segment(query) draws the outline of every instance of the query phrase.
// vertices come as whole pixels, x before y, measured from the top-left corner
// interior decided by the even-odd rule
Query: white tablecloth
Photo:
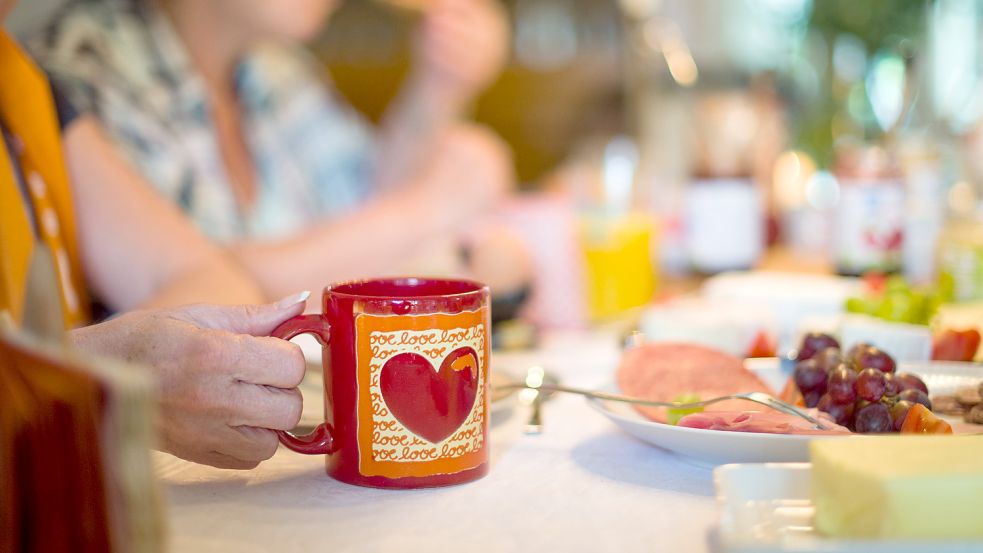
[[[708,550],[707,536],[716,519],[711,472],[625,435],[576,396],[557,396],[544,405],[545,432],[536,436],[521,433],[527,413],[520,404],[496,412],[492,421],[492,462],[490,474],[477,482],[441,489],[397,491],[362,488],[336,482],[325,475],[323,457],[299,455],[284,449],[252,471],[227,471],[188,463],[165,454],[156,454],[157,471],[167,496],[171,551],[208,551],[312,551],[353,552],[426,551],[430,553],[472,551],[642,551],[697,552]],[[615,339],[596,335],[553,336],[535,353],[495,355],[492,367],[519,373],[536,361],[571,385],[598,386],[610,380],[618,355]]]

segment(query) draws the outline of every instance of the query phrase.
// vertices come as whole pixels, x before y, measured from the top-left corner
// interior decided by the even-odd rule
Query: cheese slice
[[[877,436],[813,441],[810,445],[812,466],[812,497],[815,508],[815,528],[822,534],[835,537],[868,538],[983,539],[983,436]]]

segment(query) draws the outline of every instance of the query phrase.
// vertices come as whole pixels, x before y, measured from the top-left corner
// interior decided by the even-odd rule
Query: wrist
[[[66,338],[67,345],[71,348],[89,355],[104,356],[115,356],[120,352],[116,351],[105,351],[108,345],[106,338],[107,330],[106,326],[111,323],[106,322],[72,330],[66,334]]]
[[[438,75],[428,74],[425,70],[415,69],[407,79],[408,100],[412,107],[426,114],[434,120],[439,120],[441,116],[449,119],[454,118],[464,112],[466,107],[469,102],[470,96],[461,86],[454,85]]]
[[[78,351],[92,355],[110,357],[126,360],[130,360],[134,354],[131,349],[132,337],[139,334],[139,329],[135,327],[134,322],[129,320],[128,313],[118,317],[96,324],[72,330],[67,333],[65,339],[68,346]]]

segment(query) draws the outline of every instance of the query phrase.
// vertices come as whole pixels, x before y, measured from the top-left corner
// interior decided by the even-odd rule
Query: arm
[[[496,0],[441,0],[433,3],[423,17],[422,25],[416,39],[413,69],[399,95],[384,117],[380,131],[380,162],[377,172],[377,183],[380,188],[392,187],[405,180],[404,176],[417,171],[443,131],[454,125],[476,95],[490,83],[500,71],[507,55],[509,31],[505,13]]]
[[[512,181],[510,160],[505,147],[493,134],[462,126],[438,141],[432,158],[420,178],[399,189],[386,191],[360,209],[345,216],[318,224],[292,239],[273,242],[249,242],[236,245],[232,249],[239,262],[254,276],[270,297],[277,297],[298,289],[319,290],[325,283],[349,279],[390,273],[404,261],[418,254],[420,245],[435,237],[457,236],[460,230],[472,224],[506,192]]]
[[[96,294],[115,310],[129,310],[139,306],[164,306],[206,301],[213,303],[241,303],[262,301],[260,289],[225,252],[208,242],[178,210],[157,195],[152,189],[120,156],[93,118],[83,115],[65,130],[63,144],[76,206],[80,244],[87,280]]]

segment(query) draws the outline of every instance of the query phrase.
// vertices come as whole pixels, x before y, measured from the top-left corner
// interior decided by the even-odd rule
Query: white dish
[[[932,344],[932,334],[928,326],[886,321],[869,315],[847,314],[840,318],[836,333],[843,351],[847,351],[859,341],[873,344],[890,355],[899,362],[926,363],[931,358]]]
[[[717,550],[726,553],[962,553],[983,551],[983,542],[856,540],[833,539],[819,535],[812,528],[813,509],[810,497],[810,465],[806,463],[770,463],[766,464],[732,464],[719,467],[713,472],[720,514],[719,530],[712,537]]]
[[[792,462],[809,460],[808,445],[812,439],[824,439],[843,435],[789,435],[720,431],[681,427],[652,421],[644,417],[628,404],[587,398],[589,405],[607,417],[632,436],[681,456],[687,460],[697,464],[713,466],[730,463]],[[612,385],[601,390],[606,392],[619,393],[618,389]]]
[[[632,436],[671,452],[697,464],[714,466],[727,463],[805,462],[809,459],[808,445],[811,440],[842,436],[838,435],[787,435],[722,431],[687,428],[655,422],[646,418],[627,403],[588,399],[589,405],[612,421]],[[959,387],[978,384],[983,378],[983,365],[970,363],[942,362],[902,363],[898,371],[915,373],[925,381],[932,394],[951,394]],[[775,390],[780,390],[786,378],[776,358],[748,360],[746,366]],[[956,418],[944,417],[951,422],[957,433],[983,431],[983,427],[967,424]],[[621,393],[613,383],[601,391]]]
[[[898,372],[910,372],[919,376],[927,385],[931,396],[952,394],[959,388],[967,386],[978,386],[983,379],[983,364],[964,362],[938,361],[929,361],[925,362],[917,362],[901,363],[898,368]]]
[[[901,363],[898,368],[898,372],[910,372],[919,376],[926,384],[932,397],[940,395],[953,395],[959,388],[979,386],[983,379],[983,364],[964,362],[930,361],[924,362]],[[955,433],[983,433],[983,426],[965,422],[962,416],[940,415],[944,419],[950,423]]]

